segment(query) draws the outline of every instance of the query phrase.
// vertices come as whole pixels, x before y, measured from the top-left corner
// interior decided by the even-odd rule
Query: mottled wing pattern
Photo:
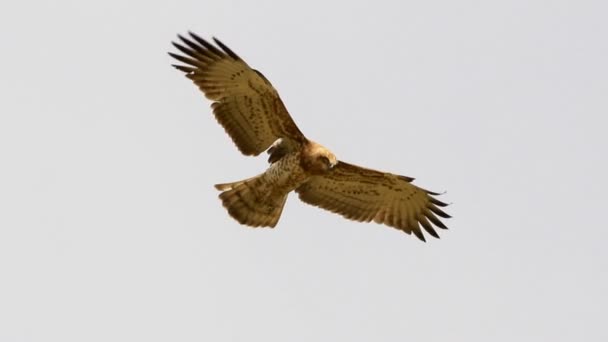
[[[339,214],[349,219],[368,222],[372,220],[401,230],[409,234],[414,233],[420,240],[425,241],[421,227],[434,237],[440,238],[432,225],[444,229],[448,229],[437,217],[449,218],[450,216],[439,208],[447,205],[433,197],[438,194],[423,189],[411,184],[412,178],[372,170],[339,161],[332,171],[324,175],[311,177],[308,181],[296,189],[301,200],[305,202]]]
[[[305,141],[304,136],[293,121],[275,89],[271,84],[262,74],[248,66],[244,61],[220,41],[214,38],[217,47],[191,32],[189,38],[178,36],[181,42],[172,44],[185,55],[169,53],[172,57],[187,65],[173,65],[178,69],[186,73],[186,77],[190,78],[203,92],[207,98],[214,101],[212,107],[216,118],[230,136],[241,152],[246,155],[258,155],[266,149],[279,138],[287,139],[299,144]]]

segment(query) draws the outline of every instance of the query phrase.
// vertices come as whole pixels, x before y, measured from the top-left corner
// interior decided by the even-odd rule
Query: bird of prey
[[[230,215],[240,223],[254,227],[276,227],[289,193],[294,190],[304,202],[339,214],[348,219],[367,222],[374,221],[403,231],[425,241],[423,230],[432,236],[438,238],[435,227],[447,229],[438,217],[450,218],[441,208],[447,205],[434,197],[440,194],[423,189],[412,184],[413,178],[365,168],[339,160],[331,151],[306,137],[295,124],[275,88],[260,72],[252,68],[241,58],[218,39],[213,38],[214,44],[191,32],[187,37],[178,34],[179,42],[172,45],[183,54],[168,53],[182,64],[172,65],[184,73],[212,102],[211,106],[214,115],[243,155],[256,156],[267,150],[269,166],[266,171],[256,176],[239,181],[214,185],[221,192],[219,197]]]

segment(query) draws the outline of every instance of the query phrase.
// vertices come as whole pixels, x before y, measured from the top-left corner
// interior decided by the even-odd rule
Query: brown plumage
[[[333,153],[319,144],[307,139],[297,127],[271,83],[259,72],[251,68],[237,55],[220,41],[214,38],[216,46],[193,33],[189,33],[189,37],[178,36],[181,43],[172,43],[184,55],[169,53],[173,57],[184,64],[173,66],[184,72],[212,102],[213,114],[243,154],[256,156],[267,150],[270,166],[266,171],[257,176],[242,181],[215,185],[221,192],[219,196],[228,213],[241,224],[257,227],[275,227],[280,217],[288,194],[295,190],[302,201],[339,214],[349,219],[368,222],[373,221],[399,229],[424,241],[423,230],[432,236],[439,238],[435,228],[447,229],[437,216],[444,218],[451,217],[439,208],[447,205],[435,198],[438,194],[423,189],[411,184],[412,178],[373,170],[338,161]]]

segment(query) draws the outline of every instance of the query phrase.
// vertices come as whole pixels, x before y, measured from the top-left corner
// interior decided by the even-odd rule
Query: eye
[[[325,156],[321,156],[320,159],[328,168],[330,166],[330,162],[329,159]]]

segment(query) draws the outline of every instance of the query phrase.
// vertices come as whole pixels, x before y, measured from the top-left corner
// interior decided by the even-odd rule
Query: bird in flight
[[[309,139],[299,130],[272,84],[258,71],[254,69],[218,39],[213,38],[215,45],[190,32],[188,37],[178,35],[179,41],[172,45],[183,54],[168,53],[180,63],[172,66],[185,73],[212,103],[211,107],[214,115],[243,155],[256,156],[265,151],[269,154],[267,170],[256,176],[239,181],[214,185],[221,192],[219,197],[230,215],[240,223],[254,227],[275,227],[280,217],[289,192],[295,191],[303,202],[337,213],[348,219],[367,222],[374,221],[403,231],[425,241],[423,230],[434,237],[439,238],[435,228],[448,229],[438,217],[450,218],[442,209],[447,205],[434,197],[440,194],[423,189],[412,184],[413,178],[361,167],[340,160],[327,148]]]

